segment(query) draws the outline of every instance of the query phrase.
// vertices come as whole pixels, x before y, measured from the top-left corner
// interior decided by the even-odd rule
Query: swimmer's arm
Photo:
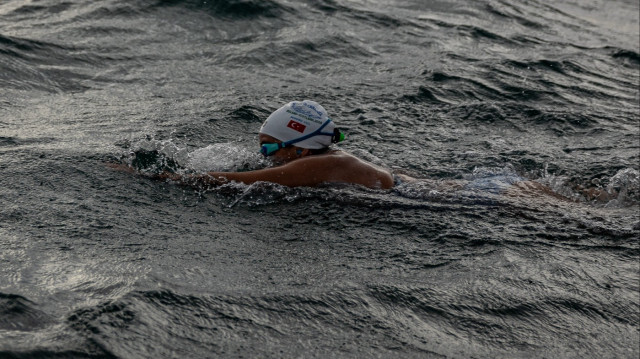
[[[370,166],[365,166],[351,160],[338,158],[330,160],[320,157],[308,157],[291,162],[281,166],[245,172],[210,172],[205,174],[189,175],[182,175],[171,173],[164,174],[159,177],[191,185],[203,187],[210,186],[218,186],[232,181],[250,184],[260,181],[276,183],[290,187],[297,187],[302,186],[313,187],[325,183],[346,183],[359,184],[366,187],[387,189],[393,187],[393,179],[388,172],[376,169]]]
[[[187,185],[198,187],[213,187],[232,182],[239,182],[247,184],[251,184],[259,181],[276,183],[290,187],[305,186],[315,186],[322,182],[314,181],[306,176],[301,177],[289,168],[274,167],[276,168],[270,168],[252,171],[242,172],[210,172],[203,174],[190,174],[182,175],[174,173],[163,173],[157,176],[157,179],[165,179]]]
[[[274,174],[273,168],[246,172],[210,172],[203,174],[182,174],[170,172],[164,172],[157,174],[149,174],[141,173],[131,166],[119,163],[107,163],[106,166],[118,171],[139,174],[145,177],[157,180],[166,180],[197,187],[213,187],[225,184],[234,181],[249,184],[259,181],[267,181],[290,185],[293,185],[281,178],[285,171],[279,171]]]
[[[264,169],[260,174],[261,180],[273,182],[292,187],[303,186],[313,187],[325,183],[339,183],[358,184],[369,188],[386,189],[393,187],[393,177],[389,172],[349,155],[339,156],[310,156],[299,159],[279,167]],[[251,176],[252,172],[244,172],[237,175]]]
[[[170,172],[164,172],[157,174],[147,174],[138,172],[135,168],[125,164],[115,163],[107,163],[106,166],[118,171],[139,174],[145,177],[157,180],[166,180],[197,187],[212,187],[222,185],[234,181],[249,184],[259,181],[266,181],[284,184],[289,186],[302,185],[298,184],[293,181],[288,181],[287,177],[296,175],[290,173],[291,171],[286,168],[282,169],[280,167],[246,172],[210,172],[203,174],[182,174]]]

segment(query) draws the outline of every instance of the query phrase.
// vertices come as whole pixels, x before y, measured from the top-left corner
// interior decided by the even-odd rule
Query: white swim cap
[[[295,101],[288,103],[271,114],[261,126],[260,133],[268,135],[284,142],[292,140],[312,133],[321,127],[329,118],[324,108],[316,102],[308,100],[301,101],[303,102]],[[294,144],[295,146],[310,149],[320,149],[328,147],[331,143],[332,138],[331,135],[318,134]],[[333,133],[335,125],[331,120],[322,130],[323,133]]]

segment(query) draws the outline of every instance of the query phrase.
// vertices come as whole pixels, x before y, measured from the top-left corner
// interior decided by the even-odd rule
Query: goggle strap
[[[308,134],[295,139],[284,142],[283,143],[283,147],[302,141],[320,134],[333,136],[333,133],[330,134],[321,132],[323,128],[327,126],[331,121],[331,119],[327,119],[321,126],[321,127],[311,133]]]

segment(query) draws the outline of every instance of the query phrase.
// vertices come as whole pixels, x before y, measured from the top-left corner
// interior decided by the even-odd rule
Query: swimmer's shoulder
[[[360,184],[372,188],[376,188],[387,189],[393,187],[393,178],[390,172],[385,169],[357,157],[347,152],[340,150],[330,150],[324,153],[307,156],[291,162],[290,164],[299,167],[304,167],[318,169],[327,174],[328,178],[328,182],[339,182]]]
[[[291,162],[303,163],[306,162],[327,163],[333,165],[346,165],[353,164],[368,163],[349,153],[341,150],[326,150],[328,151],[319,154],[315,154],[307,156],[297,159]]]
[[[326,161],[339,168],[352,169],[362,168],[373,169],[385,172],[391,175],[391,172],[384,168],[367,161],[342,150],[330,150],[325,153],[312,156],[308,157],[316,157],[322,161]]]

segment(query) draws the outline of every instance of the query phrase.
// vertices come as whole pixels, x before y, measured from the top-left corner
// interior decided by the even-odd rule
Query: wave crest
[[[159,7],[182,6],[194,10],[199,10],[206,11],[210,14],[217,17],[233,19],[241,19],[265,17],[268,18],[276,18],[280,17],[286,12],[291,11],[288,7],[271,0],[174,0],[159,0],[155,5]]]

